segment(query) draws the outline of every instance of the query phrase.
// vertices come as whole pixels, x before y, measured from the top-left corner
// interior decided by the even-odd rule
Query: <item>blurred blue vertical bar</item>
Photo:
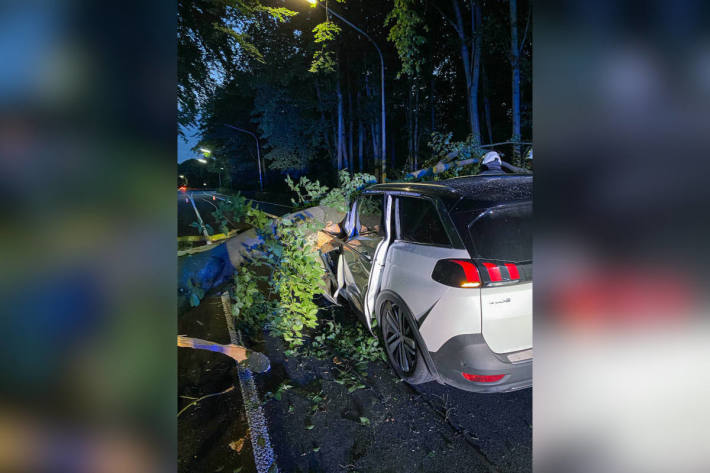
[[[1,471],[60,471],[70,459],[73,471],[98,470],[110,463],[125,471],[174,470],[176,393],[175,380],[175,203],[174,199],[176,6],[174,1],[136,2],[95,2],[87,0],[7,0],[0,3],[0,197],[4,206],[0,227],[0,297],[2,302],[0,357],[4,372],[0,385],[0,432],[13,432],[5,445],[14,455],[0,457]]]
[[[710,177],[708,113],[710,102],[710,3],[702,1],[540,1],[536,2],[534,15],[535,191],[535,270],[534,470],[550,472],[710,472],[710,433],[705,426],[710,422],[710,359],[708,294]]]

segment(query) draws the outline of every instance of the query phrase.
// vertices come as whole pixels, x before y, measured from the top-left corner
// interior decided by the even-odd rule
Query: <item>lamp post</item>
[[[263,191],[262,169],[261,165],[260,150],[259,142],[258,138],[255,133],[229,124],[223,124],[227,127],[250,135],[254,138],[256,143],[257,157],[259,177],[260,190]]]
[[[385,183],[386,177],[386,123],[385,100],[385,83],[384,62],[382,53],[379,47],[369,35],[340,15],[321,3],[317,0],[306,0],[314,7],[317,5],[323,8],[357,31],[373,44],[380,58],[381,74],[381,119],[382,125],[381,129],[382,141],[382,147],[381,166],[382,172],[381,181]]]
[[[205,157],[206,158],[210,158],[212,153],[211,150],[203,147],[198,150],[201,151]],[[221,171],[225,168],[221,167],[220,166],[220,170],[218,170],[218,174],[219,186],[220,189],[222,187],[221,180]],[[207,159],[201,158],[197,159],[200,163],[205,164],[208,162]]]

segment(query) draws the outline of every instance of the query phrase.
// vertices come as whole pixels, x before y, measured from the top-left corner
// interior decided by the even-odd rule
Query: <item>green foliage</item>
[[[212,213],[213,218],[218,222],[220,231],[225,234],[229,232],[230,228],[234,228],[237,224],[242,222],[246,216],[249,205],[247,199],[239,193],[235,195],[230,196],[225,200],[221,201],[217,204],[217,208]]]
[[[386,361],[385,353],[381,348],[378,340],[359,324],[346,325],[333,320],[322,320],[311,340],[310,344],[300,349],[303,354],[321,359],[332,361],[335,365],[335,371],[336,375],[335,382],[346,387],[349,393],[366,387],[363,381],[363,374],[366,370],[369,362]]]
[[[198,229],[199,232],[202,232],[202,228],[203,226],[197,221],[192,221],[189,226]],[[205,223],[204,227],[209,235],[213,235],[214,234],[214,230],[213,229],[209,224]]]
[[[268,280],[265,276],[261,276],[256,272],[254,267],[244,266],[235,274],[234,280],[235,284],[234,301],[232,307],[233,315],[238,321],[242,322],[242,327],[251,333],[257,333],[262,330],[268,319],[268,315],[272,313],[276,310],[276,306],[273,300],[267,300],[262,288],[266,284]]]
[[[431,149],[437,162],[451,153],[456,153],[456,160],[463,160],[471,158],[480,158],[484,153],[478,145],[470,134],[465,141],[453,141],[451,132],[447,133],[432,132],[428,145]]]
[[[253,115],[258,116],[259,127],[262,131],[261,138],[269,150],[264,156],[271,169],[282,171],[301,170],[305,168],[316,147],[322,142],[322,130],[314,108],[315,102],[308,100],[311,87],[303,91],[304,78],[283,72],[285,77],[274,77],[272,82],[257,84]],[[300,95],[295,95],[298,87]]]
[[[290,199],[295,208],[305,208],[313,205],[317,202],[322,205],[334,208],[345,213],[348,209],[348,205],[365,187],[376,182],[376,177],[370,174],[364,173],[356,173],[351,176],[347,170],[340,170],[338,176],[339,182],[339,186],[329,191],[328,187],[321,185],[318,180],[312,181],[305,176],[301,177],[298,182],[294,182],[288,175],[286,178],[286,182],[290,190],[296,193],[298,200]]]
[[[335,40],[342,30],[340,26],[326,18],[326,21],[317,25],[312,31],[314,34],[314,43],[323,45],[320,49],[314,52],[313,59],[309,72],[314,73],[322,72],[327,73],[335,72],[336,65],[336,61],[334,57],[334,53],[328,49],[328,43]]]
[[[345,360],[361,370],[365,369],[368,363],[380,360],[386,361],[385,355],[381,348],[378,340],[359,324],[351,325],[345,325],[333,320],[325,320],[318,326],[318,333],[313,336],[310,346],[304,349],[304,353],[322,359],[328,359]]]
[[[191,307],[195,307],[199,306],[201,298],[204,298],[205,290],[200,286],[195,284],[191,278],[187,282],[186,292],[188,295]]]
[[[312,73],[323,72],[329,73],[331,72],[335,72],[335,68],[337,63],[334,57],[334,53],[323,48],[319,50],[315,51],[312,63],[308,71]]]
[[[273,18],[279,22],[283,23],[289,18],[298,14],[299,13],[288,9],[284,7],[272,7],[261,5],[258,8],[258,9],[267,13]]]
[[[302,222],[296,222],[283,218],[277,226],[277,233],[284,248],[282,257],[278,265],[274,269],[270,283],[272,291],[278,294],[280,303],[277,315],[271,322],[271,332],[282,336],[284,340],[292,346],[299,346],[302,342],[302,334],[304,327],[312,328],[316,326],[318,307],[313,301],[313,297],[322,291],[322,269],[317,258],[317,253],[312,244],[306,238],[307,226]]]
[[[305,176],[302,176],[296,184],[288,174],[285,180],[290,190],[296,193],[298,201],[292,198],[291,201],[294,207],[301,209],[307,207],[320,200],[328,191],[328,187],[321,185],[318,180],[312,181]]]
[[[254,226],[261,241],[250,263],[242,266],[235,278],[235,295],[234,314],[238,322],[253,329],[267,328],[271,335],[281,337],[292,347],[302,344],[303,330],[316,326],[318,307],[313,301],[313,296],[322,290],[322,269],[317,258],[317,253],[307,236],[311,231],[307,222],[283,218],[273,223],[265,213],[257,209],[250,207],[247,212],[247,221]],[[259,270],[267,274],[261,276],[257,275]]]
[[[451,132],[445,133],[433,132],[431,136],[428,144],[433,153],[433,157],[423,163],[423,167],[431,167],[436,165],[439,161],[446,160],[450,161],[454,160],[459,161],[474,158],[480,159],[484,153],[470,134],[465,141],[453,141]],[[480,168],[480,163],[475,163],[464,166],[460,168],[453,168],[433,176],[433,180],[441,180],[466,175],[473,175],[478,173]],[[456,156],[452,158],[449,156]]]
[[[294,387],[289,384],[283,381],[279,386],[275,392],[267,392],[264,396],[264,403],[265,403],[272,399],[279,401],[282,399],[282,394]]]
[[[389,32],[387,39],[394,44],[402,64],[401,70],[397,75],[398,79],[402,74],[412,76],[417,75],[421,72],[420,47],[426,43],[426,39],[420,32],[428,32],[428,28],[425,24],[420,12],[422,8],[422,2],[418,0],[394,0],[394,7],[386,17],[385,26],[392,25]]]
[[[331,41],[335,39],[336,37],[342,30],[338,25],[333,22],[329,20],[317,25],[313,30],[315,43],[321,43]]]
[[[238,32],[230,27],[219,25],[215,25],[215,30],[224,33],[228,37],[236,41],[240,46],[243,52],[259,62],[264,63],[265,61],[262,54],[252,42],[252,38],[247,34]]]
[[[287,8],[266,6],[258,0],[177,0],[177,48],[178,54],[177,75],[178,123],[183,126],[187,126],[194,122],[200,108],[212,94],[219,81],[218,76],[234,67],[242,55],[259,61],[265,60],[250,35],[243,33],[246,25],[254,24],[266,17],[282,23],[298,13]]]
[[[347,170],[341,170],[339,173],[339,187],[333,189],[322,199],[319,204],[334,208],[341,212],[347,212],[349,202],[352,202],[365,187],[376,182],[376,177],[370,174],[364,173],[356,173],[351,176]]]

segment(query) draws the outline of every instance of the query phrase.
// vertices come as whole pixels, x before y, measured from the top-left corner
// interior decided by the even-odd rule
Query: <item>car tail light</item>
[[[505,266],[508,270],[511,279],[520,279],[520,276],[516,265],[511,263],[506,263]]]
[[[488,375],[479,375],[462,372],[462,376],[469,381],[475,382],[490,383],[496,382],[500,380],[505,376],[504,374]]]
[[[525,275],[521,276],[521,271],[515,263],[497,263],[458,259],[446,259],[438,261],[432,273],[432,278],[436,281],[452,287],[467,288],[478,288],[484,286],[493,286],[513,284],[530,279],[529,269],[521,269]]]
[[[475,265],[472,261],[455,259],[447,259],[438,261],[432,273],[432,279],[443,284],[454,287],[465,288],[475,288],[480,287],[482,283],[480,277],[479,273]]]
[[[503,281],[499,266],[493,263],[483,262],[483,264],[487,271],[490,279],[493,282]]]
[[[485,268],[487,275],[487,283],[494,283],[493,285],[517,283],[523,279],[517,265],[512,263],[507,263],[501,264],[489,262],[481,262],[480,264]]]

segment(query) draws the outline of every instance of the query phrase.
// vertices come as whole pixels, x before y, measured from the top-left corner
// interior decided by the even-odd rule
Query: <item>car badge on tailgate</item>
[[[488,303],[490,304],[495,304],[508,303],[511,301],[510,297],[507,297],[507,298],[495,301],[492,301]]]

